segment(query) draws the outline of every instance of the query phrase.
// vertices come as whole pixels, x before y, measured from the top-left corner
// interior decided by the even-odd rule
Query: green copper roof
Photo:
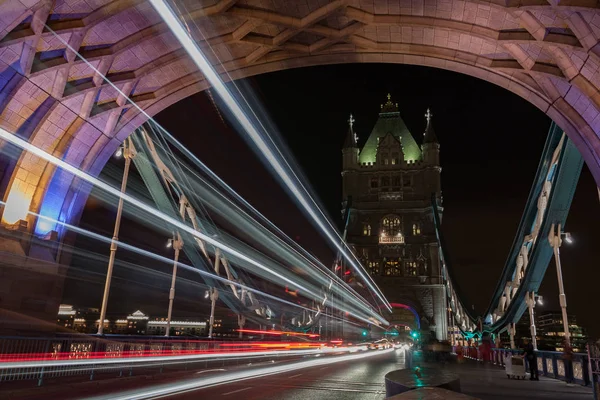
[[[386,104],[382,106],[382,110],[376,123],[372,131],[359,156],[359,163],[375,163],[379,138],[383,138],[388,132],[399,139],[403,146],[403,150],[405,157],[405,161],[413,161],[422,159],[422,154],[416,142],[400,116],[397,105],[391,102],[391,97],[388,93],[388,100]]]

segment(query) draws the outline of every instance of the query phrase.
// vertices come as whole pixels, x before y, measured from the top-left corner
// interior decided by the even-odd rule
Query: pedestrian
[[[530,374],[530,380],[539,380],[538,374],[537,357],[535,350],[532,344],[526,337],[524,340],[524,356],[526,359],[529,366]]]
[[[573,370],[572,366],[573,354],[573,350],[570,344],[565,340],[563,342],[563,361],[565,369],[565,378],[568,386],[573,383]]]

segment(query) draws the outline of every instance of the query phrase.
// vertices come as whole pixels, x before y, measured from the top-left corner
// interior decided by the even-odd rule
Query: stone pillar
[[[47,335],[60,329],[56,323],[67,267],[56,260],[61,259],[59,242],[55,232],[44,239],[34,237],[24,229],[20,230],[10,230],[4,227],[0,227],[0,335],[9,336],[28,336]]]
[[[436,338],[441,341],[448,339],[448,316],[446,302],[446,290],[445,286],[441,285],[436,285],[431,291],[433,299],[433,308],[435,327]]]

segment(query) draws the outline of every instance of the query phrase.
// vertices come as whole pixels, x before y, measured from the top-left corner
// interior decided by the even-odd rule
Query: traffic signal
[[[412,334],[411,335],[413,339],[417,339],[419,335],[418,332],[414,331],[410,333]]]
[[[368,333],[367,330],[363,330],[362,332],[362,336],[366,337]]]

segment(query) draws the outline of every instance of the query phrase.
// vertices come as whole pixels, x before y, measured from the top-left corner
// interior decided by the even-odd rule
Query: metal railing
[[[589,366],[587,353],[573,353],[572,360],[564,360],[562,352],[550,351],[536,351],[537,359],[538,373],[542,376],[567,381],[567,373],[568,369],[566,363],[571,361],[572,369],[572,382],[585,386],[590,384]],[[522,355],[524,350],[514,349],[501,349],[493,348],[491,351],[491,363],[503,368],[505,367],[505,358],[514,355]],[[459,349],[454,345],[453,351],[462,353],[463,357],[475,360],[482,361],[483,359],[478,348],[465,346]]]
[[[102,336],[76,335],[77,336],[42,338],[0,337],[0,382],[23,380],[37,380],[38,387],[42,385],[45,379],[81,375],[89,375],[89,380],[93,380],[98,373],[116,373],[116,376],[132,375],[134,368],[151,369],[162,373],[166,366],[170,368],[179,364],[202,363],[207,366],[216,362],[224,365],[236,364],[250,358],[272,359],[276,357],[297,357],[310,352],[302,350],[314,350],[319,344],[310,345],[300,342],[290,347],[297,350],[289,351],[290,346],[273,341],[270,346],[255,347],[256,342],[239,340],[231,341],[217,341],[202,339],[183,339],[179,337]]]

